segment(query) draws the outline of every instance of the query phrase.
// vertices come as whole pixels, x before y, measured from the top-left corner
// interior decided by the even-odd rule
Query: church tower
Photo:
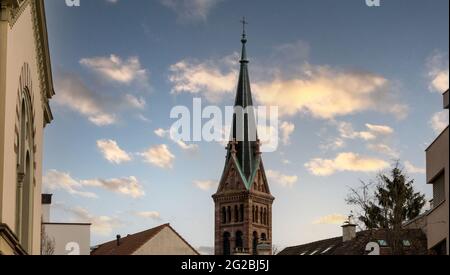
[[[225,166],[217,191],[213,196],[215,207],[215,255],[258,254],[258,247],[264,247],[271,252],[272,240],[272,204],[275,198],[271,195],[261,156],[260,145],[256,131],[256,122],[251,91],[248,69],[249,62],[247,58],[246,49],[247,38],[245,30],[245,20],[243,20],[244,29],[242,37],[242,53],[240,63],[240,72],[235,103],[235,111],[233,117],[233,123],[231,131],[231,138],[228,144]],[[244,112],[237,111],[244,110]]]

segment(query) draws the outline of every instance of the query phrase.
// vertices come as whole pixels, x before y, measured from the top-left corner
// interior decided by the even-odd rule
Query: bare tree
[[[41,234],[41,255],[54,255],[55,251],[55,242],[54,238],[51,238],[46,234],[44,225],[43,227],[42,225]]]

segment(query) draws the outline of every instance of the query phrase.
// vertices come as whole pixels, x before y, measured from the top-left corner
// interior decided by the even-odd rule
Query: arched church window
[[[227,209],[227,222],[230,223],[231,223],[232,219],[231,206],[228,206]]]
[[[261,235],[261,239],[262,241],[266,241],[267,239],[267,237],[265,233],[262,233]]]
[[[239,222],[239,212],[238,207],[236,204],[234,207],[234,221],[235,223]]]
[[[261,206],[260,213],[260,223],[263,224],[263,209]]]
[[[222,207],[221,218],[223,224],[225,224],[227,222],[226,213],[226,208],[224,207]]]
[[[267,224],[266,221],[266,208],[264,208],[263,213],[263,224],[266,225]]]
[[[255,207],[253,204],[252,209],[252,222],[255,222]]]
[[[16,156],[16,210],[15,214],[16,224],[16,234],[21,244],[26,251],[31,251],[33,224],[33,207],[34,185],[34,142],[31,100],[29,90],[25,87],[21,93],[19,111],[20,109],[19,121],[18,148]]]
[[[258,234],[255,230],[253,233],[252,246],[252,253],[253,255],[257,255],[258,238]]]
[[[241,231],[237,231],[236,234],[235,242],[235,246],[238,251],[242,251],[243,245],[243,233]]]
[[[256,206],[255,211],[255,223],[258,223],[258,219],[259,213],[258,206]]]
[[[231,254],[230,245],[230,236],[231,236],[229,232],[224,232],[223,237],[223,255],[229,255]]]
[[[238,221],[243,222],[244,220],[244,206],[242,203],[240,206],[240,213],[239,217],[240,215],[240,220]]]

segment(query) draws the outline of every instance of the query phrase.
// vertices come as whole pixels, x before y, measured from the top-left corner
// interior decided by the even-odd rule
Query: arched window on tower
[[[222,207],[221,216],[222,223],[225,224],[227,221],[226,212],[226,208],[224,207]]]
[[[260,211],[260,223],[263,224],[263,208],[261,208]]]
[[[255,207],[253,204],[252,209],[252,221],[254,224],[255,220]]]
[[[256,206],[255,211],[255,223],[258,223],[258,219],[259,213],[258,206]]]
[[[261,239],[262,241],[266,241],[267,239],[267,237],[265,233],[262,233],[261,235]]]
[[[253,255],[257,255],[258,238],[258,234],[255,230],[253,233],[252,246],[252,253]]]
[[[238,221],[243,222],[244,220],[244,206],[242,203],[240,206],[240,213],[239,217],[240,215],[240,220]]]
[[[231,254],[230,243],[230,236],[231,236],[229,232],[224,232],[223,237],[223,255],[229,255]]]
[[[227,223],[231,223],[232,219],[231,206],[228,206],[227,209]]]
[[[235,223],[239,222],[239,214],[238,205],[235,205],[234,208],[234,221]]]
[[[237,231],[236,233],[235,240],[235,247],[237,251],[241,251],[242,253],[243,245],[243,233],[241,231]]]

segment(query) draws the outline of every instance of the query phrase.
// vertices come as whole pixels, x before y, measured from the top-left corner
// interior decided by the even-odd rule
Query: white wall
[[[72,252],[76,255],[90,255],[90,224],[57,224],[47,223],[43,224],[45,233],[49,239],[55,241],[55,251],[54,255],[72,255],[70,249],[75,248]],[[78,247],[79,249],[79,253],[76,253]]]

